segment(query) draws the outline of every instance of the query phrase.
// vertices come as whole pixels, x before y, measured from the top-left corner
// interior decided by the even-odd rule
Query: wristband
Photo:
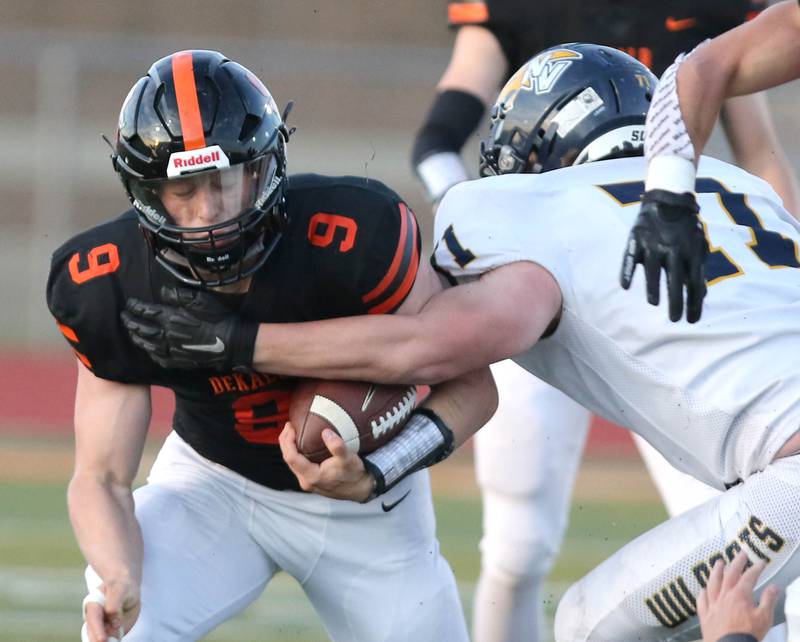
[[[461,156],[455,152],[439,152],[427,157],[417,165],[416,171],[425,188],[431,202],[437,203],[453,185],[465,181],[468,177]]]
[[[743,633],[733,633],[722,636],[717,642],[758,642],[757,638],[751,634]]]
[[[647,172],[645,191],[662,190],[678,194],[689,193],[693,194],[695,190],[696,168],[693,161],[679,156],[671,155],[661,155],[650,159]]]
[[[454,445],[453,433],[440,417],[428,408],[419,408],[412,414],[403,430],[395,438],[377,450],[362,457],[365,467],[372,475],[375,481],[372,493],[367,501],[386,492],[411,473],[439,462],[446,458],[453,451]]]
[[[239,321],[235,326],[231,340],[232,344],[231,357],[231,368],[239,370],[249,370],[253,363],[256,338],[259,327],[258,323],[247,321]]]
[[[430,202],[437,203],[451,186],[466,179],[467,173],[459,154],[466,141],[481,122],[485,108],[481,99],[470,92],[452,89],[446,89],[437,93],[425,122],[417,133],[413,146],[411,159],[415,172],[424,184]]]

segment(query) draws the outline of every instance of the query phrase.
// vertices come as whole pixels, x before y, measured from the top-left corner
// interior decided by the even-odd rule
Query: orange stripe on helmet
[[[467,3],[461,2],[453,2],[448,5],[448,20],[452,25],[486,22],[489,18],[488,5],[484,2],[471,2]]]
[[[57,325],[62,334],[71,342],[78,343],[79,341],[77,336],[73,329],[63,324],[57,322]]]
[[[174,54],[172,58],[172,69],[179,115],[185,150],[190,150],[202,148],[206,146],[193,69],[192,54],[189,50]]]

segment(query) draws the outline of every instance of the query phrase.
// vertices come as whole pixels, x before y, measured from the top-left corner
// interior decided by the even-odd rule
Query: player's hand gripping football
[[[211,369],[224,372],[240,367],[251,367],[258,324],[244,321],[235,316],[209,293],[196,289],[169,287],[165,286],[161,290],[162,303],[153,303],[133,298],[128,299],[125,310],[121,312],[121,319],[133,343],[147,352],[152,359],[164,368],[177,369]]]
[[[340,436],[333,430],[327,429],[322,432],[322,437],[332,456],[318,464],[311,461],[298,451],[296,444],[296,432],[288,421],[278,439],[284,460],[297,478],[302,489],[335,499],[344,499],[362,503],[371,496],[374,486],[374,478],[366,469],[360,457],[355,453],[350,451]]]
[[[682,319],[684,302],[684,285],[686,289],[686,317],[688,322],[695,323],[700,319],[706,289],[704,264],[709,251],[694,195],[690,193],[676,194],[668,191],[655,189],[645,192],[639,214],[629,236],[623,261],[620,281],[623,288],[629,289],[637,264],[641,263],[644,267],[648,302],[653,305],[659,305],[661,268],[666,272],[670,320],[674,322]]]
[[[726,566],[720,559],[713,567],[706,586],[697,596],[697,609],[704,642],[715,642],[728,634],[739,633],[751,635],[761,641],[772,625],[774,611],[779,589],[774,585],[766,587],[761,595],[760,603],[755,605],[753,595],[757,580],[764,567],[764,562],[760,560],[745,570],[748,559],[747,555],[742,551]]]

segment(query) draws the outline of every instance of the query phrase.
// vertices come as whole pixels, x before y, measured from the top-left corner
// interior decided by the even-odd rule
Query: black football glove
[[[155,362],[167,369],[210,369],[221,372],[228,372],[235,369],[248,369],[252,364],[254,347],[258,324],[241,320],[211,295],[201,290],[164,286],[161,291],[162,304],[146,302],[133,298],[127,300],[125,310],[121,312],[122,322],[134,344],[146,351]]]
[[[659,305],[660,274],[663,267],[667,279],[670,321],[676,322],[682,318],[684,300],[683,287],[686,286],[686,318],[689,323],[695,323],[700,319],[703,301],[706,291],[704,264],[709,251],[708,245],[698,213],[698,207],[694,195],[690,193],[677,194],[664,190],[655,189],[645,192],[639,214],[629,236],[622,266],[620,281],[623,288],[629,289],[637,264],[644,264],[648,302],[653,305]]]

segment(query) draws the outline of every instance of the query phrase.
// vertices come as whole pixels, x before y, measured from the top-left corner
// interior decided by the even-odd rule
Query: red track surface
[[[71,427],[77,365],[66,348],[57,348],[49,352],[27,352],[10,350],[0,351],[0,428],[3,432],[20,434],[63,435],[68,434]],[[628,432],[595,417],[586,450],[593,455],[629,455],[636,451]],[[150,434],[163,435],[168,432],[175,401],[171,391],[161,388],[153,388],[153,423]]]
[[[44,352],[0,351],[0,429],[7,433],[28,434],[68,434],[71,429],[77,368],[76,361],[66,347]],[[153,422],[151,433],[166,434],[169,429],[171,416],[174,406],[174,399],[171,391],[161,388],[154,388],[153,401]]]

